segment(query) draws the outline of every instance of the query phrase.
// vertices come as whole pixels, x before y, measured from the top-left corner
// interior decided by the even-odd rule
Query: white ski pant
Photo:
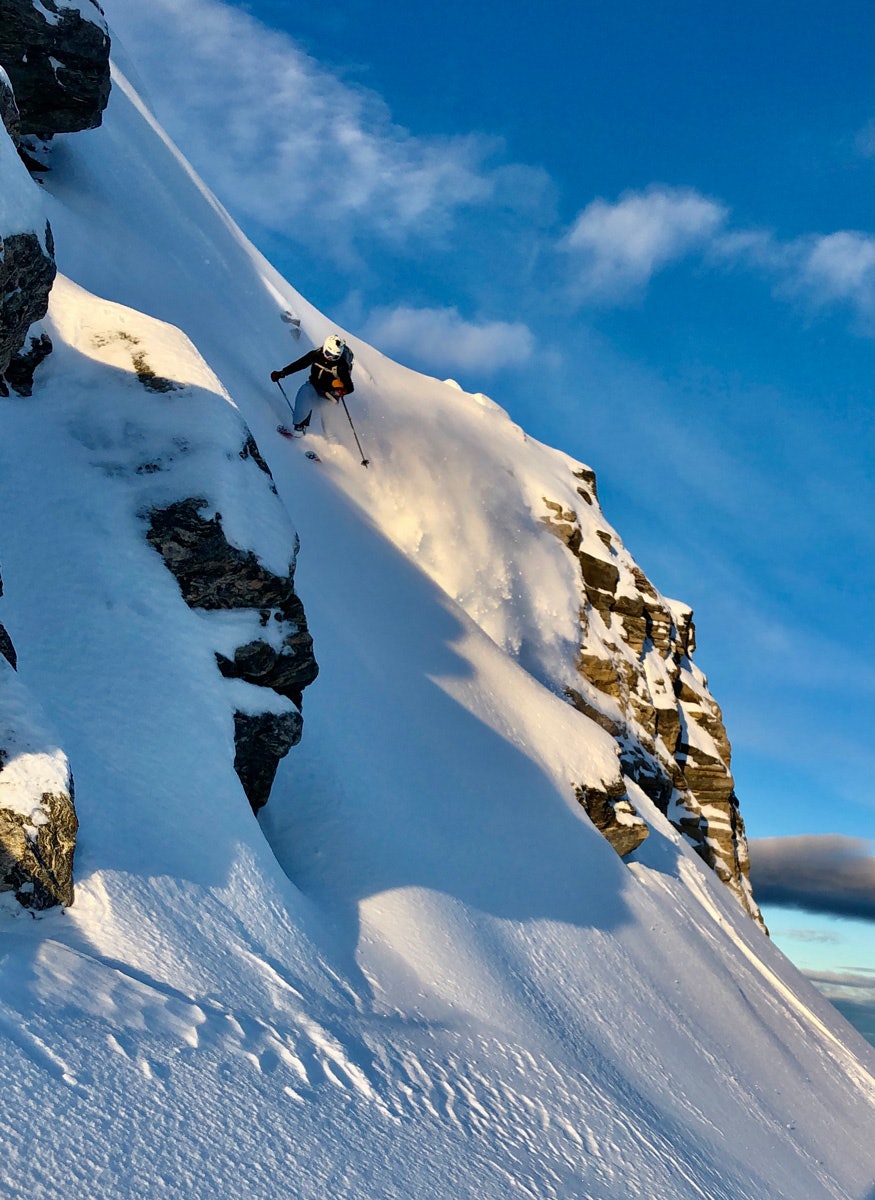
[[[300,388],[296,396],[293,414],[293,423],[300,424],[311,414],[309,428],[314,432],[320,432],[330,439],[334,441],[334,415],[332,411],[336,406],[336,402],[321,394],[308,379]]]

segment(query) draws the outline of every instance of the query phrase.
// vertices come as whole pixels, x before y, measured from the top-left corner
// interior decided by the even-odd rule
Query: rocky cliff
[[[576,663],[577,681],[564,687],[568,700],[616,739],[623,773],[643,790],[736,896],[744,909],[762,925],[762,919],[750,887],[748,847],[730,765],[731,750],[719,707],[710,692],[706,678],[693,661],[695,634],[692,611],[685,605],[664,598],[640,569],[600,512],[594,472],[584,466],[575,472],[575,489],[580,499],[580,512],[545,496],[544,524],[564,544],[575,561],[580,581],[580,643]],[[625,802],[616,815],[611,805],[582,791],[578,795],[593,820],[623,855],[636,847],[647,832],[636,828]]]

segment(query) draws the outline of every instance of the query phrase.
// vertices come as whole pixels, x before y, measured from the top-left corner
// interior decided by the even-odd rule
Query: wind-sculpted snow
[[[609,789],[623,774],[616,736],[566,699],[581,649],[581,563],[544,525],[545,499],[574,508],[579,464],[528,439],[496,403],[402,369],[356,340],[356,388],[349,405],[372,467],[364,471],[342,421],[315,466],[274,430],[288,412],[268,373],[333,330],[254,250],[157,129],[129,84],[119,75],[102,129],[56,147],[47,183],[61,271],[47,325],[59,349],[38,370],[32,399],[1,402],[0,482],[5,621],[16,639],[22,677],[41,699],[76,770],[81,835],[76,904],[62,916],[3,915],[0,1020],[4,1088],[3,1187],[12,1200],[81,1195],[94,1200],[286,1200],[474,1200],[652,1200],[868,1200],[875,1172],[870,1140],[875,1092],[873,1053],[770,943],[631,776],[624,786],[651,834],[624,863],[588,820],[574,788]],[[257,689],[216,671],[216,651],[232,657],[251,616],[192,609],[146,537],[142,512],[202,497],[229,541],[279,576],[289,570],[290,526],[254,456],[240,457],[247,425],[302,539],[296,575],[322,670],[307,694],[304,740],[279,766],[270,802],[256,821],[232,769],[234,721]]]

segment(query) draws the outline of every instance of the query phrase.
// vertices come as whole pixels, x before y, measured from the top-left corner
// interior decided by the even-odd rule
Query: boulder
[[[99,126],[110,94],[109,35],[102,8],[93,0],[0,0],[0,61],[11,79],[20,116],[20,133],[49,138],[55,134],[74,132]]]

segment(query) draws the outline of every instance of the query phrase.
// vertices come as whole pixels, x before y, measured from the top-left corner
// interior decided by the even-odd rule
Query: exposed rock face
[[[16,146],[20,138],[20,115],[9,76],[0,65],[0,119]]]
[[[632,804],[626,792],[626,787],[621,778],[616,786],[603,790],[578,786],[574,788],[576,797],[597,829],[601,832],[621,857],[631,853],[639,847],[649,834],[649,829]]]
[[[731,889],[747,912],[761,924],[762,920],[750,888],[747,841],[730,768],[730,747],[719,708],[708,690],[707,680],[694,664],[695,632],[690,608],[662,597],[626,552],[613,530],[600,522],[594,474],[585,467],[576,472],[578,496],[590,509],[587,536],[577,512],[545,497],[548,514],[543,521],[576,558],[581,579],[580,649],[576,667],[580,684],[565,688],[569,701],[617,739],[624,774],[635,781]],[[617,798],[588,796],[577,795],[593,820],[613,844],[626,844],[625,813],[616,814]]]
[[[17,669],[17,656],[14,646],[6,628],[0,623],[0,653],[10,665],[13,669]]]
[[[46,225],[45,247],[35,233],[14,233],[3,238],[0,253],[0,376],[5,375],[13,359],[25,344],[30,326],[44,317],[48,308],[48,298],[55,275],[54,249],[50,227]]]
[[[73,799],[73,782],[67,760],[46,731],[38,706],[14,674],[15,653],[5,628],[0,626],[0,761],[0,891],[13,891],[22,906],[37,910],[73,903],[73,862],[78,824]]]
[[[17,668],[17,655],[11,639],[4,625],[0,624],[0,653],[14,670]],[[3,593],[3,589],[2,576],[0,576],[0,597]]]
[[[24,908],[42,910],[59,905],[70,906],[74,902],[73,862],[78,824],[74,806],[72,777],[68,776],[66,787],[55,793],[45,792],[30,797],[34,802],[28,816],[5,807],[0,790],[0,891],[14,891],[16,898]],[[3,770],[0,766],[0,789],[3,785]]]
[[[37,327],[31,329],[25,340],[27,345],[13,355],[5,371],[5,382],[20,396],[32,396],[35,371],[39,365],[52,351],[52,343],[47,333]]]
[[[109,49],[110,40],[102,9],[92,0],[0,0],[0,61],[11,79],[20,115],[20,133],[48,138],[57,133],[68,133],[96,127],[100,124],[110,91]]]
[[[12,667],[13,669],[17,669],[17,656],[11,639],[4,625],[0,624],[0,653]],[[2,576],[0,576],[0,598],[3,594],[3,589]]]
[[[300,712],[266,713],[251,716],[237,712],[235,716],[235,769],[255,813],[267,803],[279,762],[301,739],[303,723]]]
[[[5,74],[0,70],[0,110],[5,124],[0,129],[0,179],[2,183],[5,213],[0,228],[0,394],[9,394],[2,378],[26,341],[30,327],[47,313],[49,295],[56,273],[52,234],[43,212],[39,189],[30,178],[16,151],[12,138],[17,129],[17,107]],[[23,366],[24,377],[30,367],[30,359]]]
[[[178,582],[187,605],[206,610],[247,610],[253,613],[263,634],[236,648],[232,654],[215,654],[221,674],[264,688],[292,701],[298,711],[275,711],[268,705],[263,713],[235,713],[235,767],[254,812],[266,803],[280,759],[300,740],[302,728],[300,710],[303,690],[319,673],[303,607],[295,591],[293,570],[285,578],[268,572],[253,553],[231,546],[224,533],[220,513],[206,519],[201,514],[209,505],[203,498],[190,498],[160,509],[150,510],[148,538]],[[253,443],[248,442],[241,453],[263,464]]]

